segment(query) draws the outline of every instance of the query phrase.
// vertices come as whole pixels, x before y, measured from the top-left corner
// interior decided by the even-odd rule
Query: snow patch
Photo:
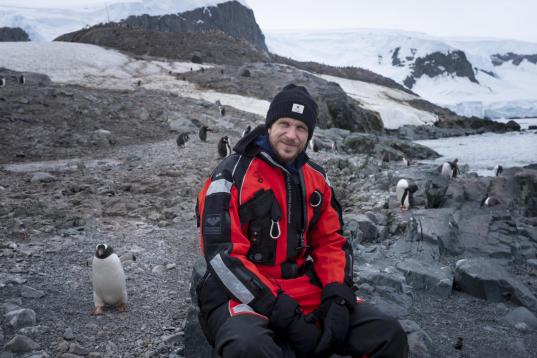
[[[363,108],[375,111],[379,113],[382,119],[385,128],[390,129],[395,129],[405,125],[429,125],[438,120],[438,117],[432,113],[416,109],[405,102],[421,98],[402,91],[382,86],[361,81],[352,80],[326,75],[317,75],[325,80],[338,83],[341,87],[351,98],[355,99],[361,103]]]
[[[218,100],[224,105],[228,105],[247,112],[265,116],[269,106],[269,102],[264,100],[236,95],[198,89],[193,83],[176,79],[175,74],[200,69],[201,65],[192,63],[173,61],[158,61],[136,60],[117,51],[89,44],[55,42],[45,43],[23,42],[5,42],[0,44],[0,66],[13,70],[43,73],[49,76],[54,82],[84,86],[94,88],[103,88],[121,90],[135,90],[138,86],[138,80],[143,88],[161,90],[178,94],[179,96],[206,100],[214,103]],[[207,68],[212,67],[204,63],[203,67]]]

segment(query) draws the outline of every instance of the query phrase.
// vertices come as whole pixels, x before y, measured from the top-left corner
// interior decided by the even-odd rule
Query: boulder
[[[517,307],[504,316],[503,319],[508,322],[514,326],[520,323],[526,324],[529,328],[533,330],[537,330],[537,319],[536,315],[524,307]]]
[[[437,266],[418,261],[414,259],[409,259],[397,263],[396,268],[401,271],[404,275],[407,283],[417,290],[428,291],[442,297],[448,297],[450,296],[453,283],[453,275],[450,268],[445,266]]]
[[[445,195],[449,184],[449,179],[445,177],[439,175],[427,180],[425,185],[426,201],[426,208],[437,208],[442,207],[446,199]]]
[[[474,258],[470,259],[464,259],[457,261],[455,269],[455,287],[473,296],[495,302],[510,301],[524,306],[533,312],[537,312],[537,299],[526,286],[513,277],[502,267],[484,258]]]

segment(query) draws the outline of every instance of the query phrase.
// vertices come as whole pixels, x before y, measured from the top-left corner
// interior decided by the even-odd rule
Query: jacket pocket
[[[254,194],[253,198],[239,207],[239,215],[241,224],[248,224],[247,235],[251,245],[247,255],[248,259],[257,264],[266,265],[273,265],[275,261],[277,242],[281,235],[280,222],[282,211],[271,189],[266,191],[260,190]]]

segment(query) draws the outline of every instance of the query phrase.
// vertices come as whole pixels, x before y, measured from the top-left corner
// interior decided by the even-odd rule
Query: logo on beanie
[[[299,104],[293,103],[291,111],[296,113],[303,114],[304,108],[304,106]]]

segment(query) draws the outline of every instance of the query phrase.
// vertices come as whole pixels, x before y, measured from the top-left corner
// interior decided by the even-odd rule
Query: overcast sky
[[[304,29],[315,30],[353,28],[372,28],[395,29],[423,32],[433,35],[446,36],[487,37],[506,38],[537,42],[537,24],[535,20],[537,13],[537,0],[360,0],[244,0],[254,11],[256,19],[263,31],[282,29]],[[111,3],[120,1],[113,0],[0,0],[0,5],[9,5],[29,7],[60,7],[71,8],[78,5]],[[141,0],[122,0],[126,2]]]
[[[433,35],[446,36],[495,37],[523,40],[537,42],[537,0],[366,0],[245,0],[254,11],[256,19],[262,30],[283,29],[300,29],[373,28],[396,29],[423,32]]]

